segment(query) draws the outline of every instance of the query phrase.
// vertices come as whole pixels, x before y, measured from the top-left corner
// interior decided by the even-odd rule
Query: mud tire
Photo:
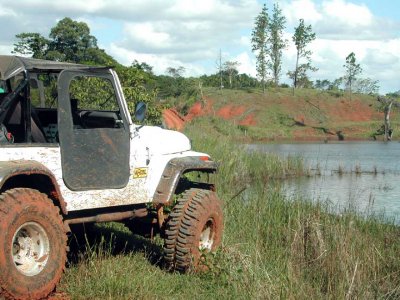
[[[178,201],[170,215],[169,219],[166,226],[164,249],[164,259],[166,266],[169,270],[175,270],[183,273],[191,270],[195,271],[204,269],[201,258],[203,251],[208,252],[216,250],[221,243],[223,230],[223,214],[220,202],[216,194],[212,191],[193,188],[184,192],[183,196]],[[204,232],[209,232],[210,241],[204,249],[200,249],[203,244]]]
[[[17,188],[5,192],[0,195],[0,298],[4,297],[7,299],[41,299],[46,297],[53,291],[60,280],[65,267],[67,247],[67,236],[59,210],[46,195],[41,193],[36,190],[24,188]],[[22,238],[28,245],[22,244],[30,249],[27,253],[33,252],[32,247],[34,242],[29,243],[30,240],[36,240],[31,236],[38,235],[44,236],[49,254],[41,256],[35,263],[45,261],[45,266],[39,265],[38,270],[32,268],[23,273],[26,270],[17,269],[17,262],[15,262],[15,247],[22,247],[19,234],[23,234],[25,228],[33,228],[31,234],[28,239]],[[40,241],[36,241],[37,245],[41,245]],[[34,231],[38,228],[43,231]],[[15,245],[16,240],[18,245]]]

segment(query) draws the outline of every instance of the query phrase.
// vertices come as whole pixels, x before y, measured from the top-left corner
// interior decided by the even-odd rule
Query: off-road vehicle
[[[67,235],[70,231],[71,224],[114,221],[122,222],[135,232],[151,235],[158,231],[164,239],[164,260],[168,269],[186,271],[201,264],[203,251],[213,251],[221,243],[223,220],[221,206],[209,177],[216,171],[217,165],[208,155],[192,151],[189,139],[181,133],[152,126],[135,125],[132,121],[119,79],[115,71],[108,67],[97,67],[11,56],[0,56],[0,298],[35,299],[46,297],[54,290],[60,279],[66,264],[68,244]],[[136,106],[135,115],[139,123],[143,120],[146,107],[142,102]]]

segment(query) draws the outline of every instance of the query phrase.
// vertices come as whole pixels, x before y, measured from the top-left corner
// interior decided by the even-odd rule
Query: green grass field
[[[211,154],[221,165],[216,179],[218,194],[223,202],[225,221],[223,245],[217,253],[206,256],[210,271],[199,274],[183,274],[170,273],[162,269],[162,240],[156,239],[152,242],[131,234],[124,226],[115,223],[98,226],[95,235],[91,230],[86,240],[81,238],[77,248],[75,239],[70,240],[75,249],[70,256],[70,262],[59,288],[73,299],[379,299],[400,299],[400,228],[377,220],[363,220],[349,213],[339,216],[329,215],[323,205],[317,206],[301,199],[289,203],[282,195],[278,184],[272,184],[272,179],[304,175],[303,159],[296,157],[283,159],[265,154],[249,153],[233,142],[235,134],[218,134],[214,127],[197,122],[187,128],[187,133],[193,141],[194,148]],[[227,124],[226,131],[231,129]]]

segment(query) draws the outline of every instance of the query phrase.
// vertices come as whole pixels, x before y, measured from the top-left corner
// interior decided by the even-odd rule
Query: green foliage
[[[45,58],[47,53],[50,41],[45,38],[38,33],[23,33],[15,35],[18,41],[14,46],[14,50],[11,52],[24,55],[30,55],[35,58],[41,59]]]
[[[250,76],[248,74],[242,73],[243,74],[239,74],[232,76],[232,87],[235,88],[250,88],[261,87],[260,83],[257,79]],[[203,83],[203,86],[208,87],[220,87],[220,79],[219,74],[214,74],[210,75],[204,75],[200,76],[199,80]],[[224,72],[223,73],[223,86],[229,86],[229,75]]]
[[[16,35],[17,41],[14,45],[13,53],[25,55],[32,55],[33,58],[89,64],[96,65],[117,65],[118,63],[110,56],[97,46],[97,39],[90,34],[90,30],[87,23],[75,21],[69,18],[64,18],[57,23],[55,27],[50,30],[49,39],[45,38],[38,33],[22,33]]]
[[[313,83],[309,78],[307,74],[307,70],[316,71],[317,69],[311,66],[310,62],[307,63],[298,65],[296,71],[292,72],[290,70],[287,74],[289,78],[293,80],[293,82],[296,82],[295,87],[298,88],[313,88]]]
[[[317,89],[324,90],[328,90],[328,89],[331,84],[332,83],[328,80],[327,79],[321,80],[319,80],[319,79],[315,81],[315,88]]]
[[[309,69],[311,71],[315,71],[318,69],[311,66],[311,56],[312,52],[306,49],[307,47],[316,37],[315,33],[313,33],[311,25],[306,26],[304,23],[304,19],[300,19],[298,27],[295,28],[295,32],[292,39],[295,44],[297,50],[296,61],[296,66],[294,72],[288,72],[289,77],[293,80],[293,84],[294,88],[300,87],[300,83],[303,87],[309,81],[306,73]],[[306,62],[301,64],[299,62],[302,58]]]
[[[135,63],[129,67],[119,66],[115,68],[121,83],[123,90],[132,118],[134,118],[135,107],[138,102],[142,101],[146,103],[148,108],[146,122],[149,124],[161,124],[162,112],[162,107],[155,105],[157,94],[157,90],[154,86],[154,76],[140,68],[136,67]]]
[[[95,77],[89,77],[79,76],[74,78],[71,82],[70,89],[70,95],[71,99],[78,99],[78,108],[81,110],[93,110],[114,111],[118,111],[118,105],[117,101],[115,97],[115,92],[112,83],[107,79]]]
[[[355,91],[358,93],[370,95],[377,95],[379,91],[379,82],[378,80],[374,80],[370,78],[363,78],[359,79],[356,79],[355,84],[354,82],[355,87]]]
[[[268,39],[269,45],[269,55],[270,59],[268,63],[268,67],[272,72],[274,80],[275,85],[278,86],[281,72],[282,62],[282,50],[287,47],[287,41],[283,37],[283,32],[286,23],[286,19],[282,12],[277,3],[274,5],[272,17],[269,21],[268,31],[269,35]]]
[[[223,70],[226,74],[227,73],[229,80],[229,87],[232,88],[233,86],[233,78],[237,76],[238,74],[237,68],[240,64],[239,62],[235,61],[226,61],[223,65]]]
[[[155,78],[152,72],[152,67],[145,63],[139,63],[136,59],[130,67],[122,66],[103,50],[97,46],[97,39],[90,32],[89,26],[83,22],[75,21],[69,18],[63,18],[50,31],[49,40],[36,33],[23,33],[16,35],[17,41],[14,45],[14,53],[30,55],[34,58],[80,63],[90,65],[114,66],[119,76],[128,107],[132,115],[136,104],[141,100],[148,105],[148,110],[146,122],[150,124],[161,124],[161,113],[162,107],[155,105],[157,93]],[[72,98],[78,98],[80,107],[95,109],[116,110],[115,101],[108,100],[113,94],[113,89],[109,82],[96,78],[78,78],[72,88]],[[55,107],[57,95],[56,77],[42,75],[45,85],[46,107]],[[34,105],[39,105],[38,94],[33,96]]]
[[[269,20],[268,15],[268,11],[265,3],[262,10],[255,20],[255,26],[252,32],[252,40],[251,38],[252,46],[252,51],[256,52],[256,56],[257,60],[256,67],[258,77],[261,78],[261,82],[263,87],[263,91],[265,92],[265,84],[268,71],[268,22]]]

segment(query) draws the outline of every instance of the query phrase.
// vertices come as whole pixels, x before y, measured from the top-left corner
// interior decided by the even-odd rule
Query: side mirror
[[[141,101],[136,104],[135,111],[135,118],[140,122],[142,122],[145,118],[147,109],[147,105],[143,102]]]

